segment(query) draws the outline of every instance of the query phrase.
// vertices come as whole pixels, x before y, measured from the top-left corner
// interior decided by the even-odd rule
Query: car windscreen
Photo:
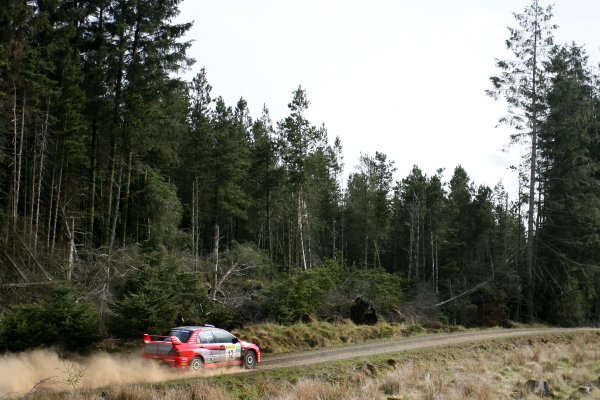
[[[182,343],[186,343],[190,337],[193,332],[194,331],[189,330],[173,329],[169,332],[168,336],[176,336]]]

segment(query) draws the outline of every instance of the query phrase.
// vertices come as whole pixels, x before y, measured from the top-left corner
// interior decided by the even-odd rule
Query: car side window
[[[227,332],[223,331],[213,331],[213,333],[215,337],[216,343],[232,343],[234,336]]]
[[[208,331],[206,332],[200,332],[198,335],[198,342],[203,344],[214,343],[215,343],[215,339],[212,333],[213,332]]]

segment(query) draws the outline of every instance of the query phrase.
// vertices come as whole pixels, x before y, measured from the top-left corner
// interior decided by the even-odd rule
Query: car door
[[[241,359],[241,345],[233,335],[226,331],[222,330],[214,330],[213,333],[216,343],[219,344],[220,348],[222,352],[219,353],[221,357],[218,362],[226,363],[239,362]]]
[[[224,348],[221,344],[217,343],[213,335],[212,331],[200,331],[197,336],[197,341],[198,347],[194,352],[202,355],[205,364],[211,364],[218,363],[223,358]]]

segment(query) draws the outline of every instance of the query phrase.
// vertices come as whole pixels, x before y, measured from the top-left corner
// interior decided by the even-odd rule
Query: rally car
[[[160,336],[143,334],[144,345],[142,351],[142,357],[157,360],[177,368],[190,368],[197,371],[205,368],[238,365],[253,369],[260,361],[261,355],[259,347],[252,343],[242,341],[227,331],[206,324],[201,326],[184,326],[172,328],[168,334]]]

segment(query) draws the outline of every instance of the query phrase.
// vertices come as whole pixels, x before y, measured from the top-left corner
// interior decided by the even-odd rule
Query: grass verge
[[[343,320],[337,323],[318,321],[310,323],[299,323],[287,326],[268,323],[259,324],[236,330],[232,332],[241,339],[255,343],[260,347],[263,353],[282,353],[300,351],[315,348],[320,348],[338,346],[345,344],[360,343],[370,340],[435,333],[446,333],[466,330],[462,327],[438,324],[420,325],[405,323],[401,324],[395,323],[381,322],[371,326],[367,325],[356,325],[348,320]]]

